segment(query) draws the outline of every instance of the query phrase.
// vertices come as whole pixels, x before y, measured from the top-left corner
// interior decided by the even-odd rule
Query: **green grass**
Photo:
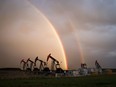
[[[26,79],[28,78],[22,79],[1,79],[0,82],[0,87],[116,87],[116,75],[103,75],[99,76],[94,76],[78,77],[74,78],[73,76],[73,78],[69,77],[61,78],[52,78],[48,77],[50,78],[46,77],[45,79],[45,77],[41,78],[37,77],[39,78],[30,78]]]

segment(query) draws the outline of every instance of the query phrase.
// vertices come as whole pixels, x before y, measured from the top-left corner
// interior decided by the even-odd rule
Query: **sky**
[[[79,68],[81,63],[86,63],[88,67],[95,67],[95,60],[99,60],[98,61],[103,68],[116,68],[116,45],[115,47],[116,41],[116,9],[115,11],[116,5],[116,1],[114,0],[19,0],[0,0],[0,55],[0,67],[18,67],[19,65],[18,61],[19,62],[21,58],[25,58],[31,57],[33,60],[37,55],[45,61],[47,54],[52,53],[54,57],[60,61],[63,68],[64,66],[63,54],[62,52],[58,41],[53,31],[49,25],[46,21],[34,8],[35,8],[43,14],[51,23],[53,25],[59,36],[64,48],[69,69],[75,69]]]

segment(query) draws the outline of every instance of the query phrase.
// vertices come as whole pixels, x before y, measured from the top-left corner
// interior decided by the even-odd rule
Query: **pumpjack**
[[[34,65],[34,71],[33,69],[34,74],[46,74],[47,75],[50,71],[48,67],[47,66],[46,62],[44,62],[44,61],[39,59],[38,56],[35,58]],[[40,63],[39,68],[37,66],[37,61],[41,62]]]
[[[88,75],[88,73],[87,64],[85,63],[81,63],[81,68],[79,70],[79,74],[82,75]]]
[[[38,55],[35,59],[34,66],[36,66],[36,62],[39,61],[40,62],[39,69],[41,71],[45,68],[46,64],[47,63],[43,61],[38,58]]]
[[[52,71],[56,71],[56,73],[60,73],[64,71],[60,68],[60,66],[59,61],[52,57],[50,53],[47,57],[47,62],[48,62],[50,58],[52,60],[51,65],[51,69]]]
[[[97,72],[101,74],[102,72],[102,68],[96,59],[95,63],[96,69],[99,71]]]
[[[86,69],[84,68],[88,68],[87,67],[86,63],[81,63],[81,68]]]
[[[27,67],[28,65],[27,69],[28,71],[32,71],[34,64],[34,63],[29,57],[27,60]],[[30,62],[30,63],[29,64],[29,62]]]
[[[26,70],[26,69],[28,65],[27,63],[23,58],[20,62],[20,66],[23,62],[23,65],[22,69],[25,70]]]

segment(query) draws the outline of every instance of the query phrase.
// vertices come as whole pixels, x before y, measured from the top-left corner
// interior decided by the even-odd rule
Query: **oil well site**
[[[116,0],[0,0],[0,87],[116,87]]]
[[[73,70],[63,70],[61,66],[60,68],[60,62],[50,54],[47,57],[46,61],[44,61],[40,59],[39,59],[38,55],[33,62],[31,59],[32,58],[28,58],[27,60],[22,59],[19,64],[20,64],[21,67],[19,68],[1,68],[0,71],[0,79],[17,78],[26,78],[41,77],[57,77],[55,78],[60,77],[75,77],[90,76],[105,75],[115,75],[116,73],[116,69],[109,69],[105,68],[107,69],[101,67],[97,60],[95,62],[95,68],[91,68],[87,67],[87,64],[85,63],[80,64],[80,68]],[[50,66],[49,68],[48,66],[49,64],[47,63],[51,63]],[[48,62],[49,61],[51,62]]]
[[[115,87],[116,85],[115,80],[116,82],[116,69],[105,69],[101,67],[97,60],[96,59],[95,64],[96,68],[91,68],[87,67],[87,63],[86,65],[85,63],[80,65],[81,66],[79,69],[71,70],[63,70],[60,66],[60,65],[59,61],[50,54],[47,57],[46,62],[38,58],[38,56],[36,57],[34,61],[33,61],[29,58],[26,60],[22,59],[19,64],[22,66],[19,68],[1,68],[0,71],[0,87],[77,87],[75,86],[82,87],[99,87],[97,86],[104,87]],[[51,67],[48,67],[48,61],[50,61],[51,65]],[[39,67],[37,64],[39,61]]]

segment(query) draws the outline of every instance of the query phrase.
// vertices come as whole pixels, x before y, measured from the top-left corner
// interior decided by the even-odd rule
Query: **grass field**
[[[15,79],[0,79],[0,87],[116,87],[116,75],[103,75],[99,76],[93,76],[77,77],[71,77],[59,78],[55,78],[51,77],[53,78],[48,77],[50,78],[46,77],[40,78],[41,77],[35,78],[30,78],[26,79],[28,78],[23,79],[25,78],[21,79],[23,78],[19,79],[21,78]]]

